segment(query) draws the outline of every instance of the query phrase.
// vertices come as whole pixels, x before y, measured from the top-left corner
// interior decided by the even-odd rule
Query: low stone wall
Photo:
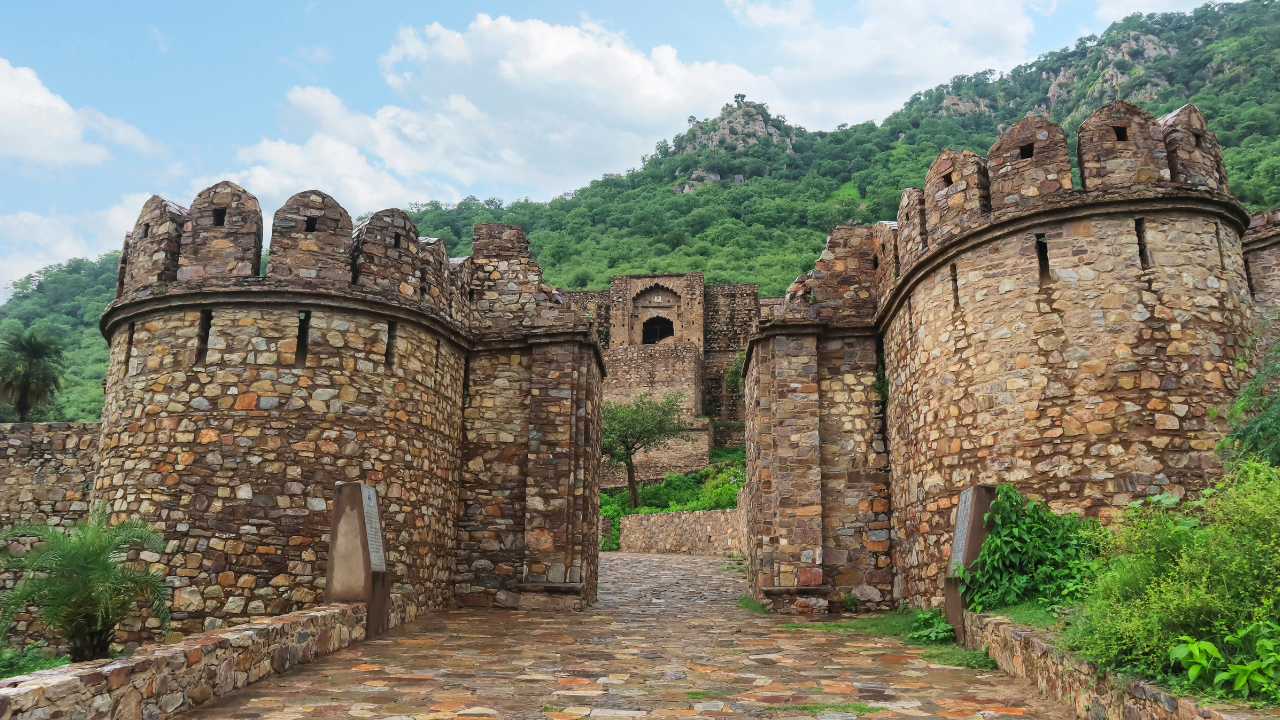
[[[964,612],[965,646],[976,649],[985,647],[1005,674],[1031,681],[1042,696],[1054,700],[1065,700],[1074,707],[1076,717],[1085,720],[1193,720],[1198,717],[1213,720],[1240,720],[1244,718],[1262,718],[1263,714],[1238,706],[1219,704],[1200,704],[1195,697],[1181,697],[1162,692],[1152,685],[1138,680],[1121,681],[1110,673],[1100,673],[1094,664],[1079,660],[1054,648],[1047,633],[1016,625],[1003,617]]]
[[[745,426],[740,423],[735,423],[731,425],[715,425],[713,422],[713,445],[716,447],[732,447],[745,445]]]
[[[631,515],[622,517],[620,547],[621,552],[719,556],[743,551],[741,512],[737,509],[729,510],[677,512]]]
[[[0,718],[7,720],[46,720],[51,717],[71,717],[80,720],[165,720],[275,674],[279,674],[364,639],[366,631],[366,606],[362,604],[332,604],[226,629],[194,635],[174,644],[145,648],[127,658],[80,663],[0,680]],[[416,618],[416,608],[405,596],[397,594],[392,597],[391,627]]]

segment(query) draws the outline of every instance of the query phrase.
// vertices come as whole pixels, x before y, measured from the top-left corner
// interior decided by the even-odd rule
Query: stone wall
[[[1280,340],[1280,210],[1273,210],[1255,215],[1251,218],[1251,225],[1244,239],[1244,247],[1247,276],[1248,292],[1253,298],[1258,310],[1257,316],[1262,334],[1262,346],[1267,347]]]
[[[1194,718],[1213,720],[1240,720],[1264,717],[1265,713],[1234,705],[1202,703],[1196,697],[1181,697],[1167,693],[1146,682],[1122,678],[1056,649],[1047,633],[1015,625],[1005,618],[966,611],[964,615],[965,646],[974,649],[985,648],[1005,674],[1029,681],[1044,698],[1055,701],[1066,701],[1080,720],[1117,720],[1135,718],[1154,720],[1188,720]]]
[[[167,720],[209,702],[226,697],[251,684],[281,674],[366,638],[366,606],[335,604],[258,621],[235,628],[198,634],[168,645],[146,647],[129,657],[80,663],[0,680],[0,715],[13,720],[29,720],[65,716],[96,720],[109,718]],[[417,614],[413,599],[393,594],[389,627],[412,621]]]
[[[30,423],[26,424],[0,424],[0,444],[5,450],[0,462],[0,529],[6,530],[21,524],[48,525],[66,527],[85,518],[89,511],[100,426],[96,423]],[[62,647],[63,639],[45,633],[39,622],[38,609],[34,607],[16,615],[8,641],[13,644],[42,641],[55,647]],[[21,576],[16,570],[0,571],[0,588],[11,589]],[[29,548],[34,540],[29,538],[11,540],[10,549]]]
[[[620,547],[621,552],[722,556],[742,552],[742,521],[739,509],[728,510],[672,512],[623,516],[621,524]]]

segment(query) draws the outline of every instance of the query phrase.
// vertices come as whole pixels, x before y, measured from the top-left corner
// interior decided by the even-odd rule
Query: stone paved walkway
[[[862,702],[885,708],[868,717],[933,717],[1000,720],[1005,716],[1067,720],[1067,708],[1038,701],[1030,687],[996,673],[932,666],[898,643],[858,633],[832,633],[778,628],[796,619],[756,615],[734,607],[746,588],[740,574],[720,569],[730,564],[721,558],[605,553],[601,554],[599,602],[583,614],[470,610],[439,612],[274,679],[255,684],[223,702],[205,706],[187,717],[280,720],[311,718],[371,718],[377,720],[579,720],[693,720],[697,718],[813,719],[815,713],[787,706]],[[823,710],[818,720],[851,720],[855,715]]]

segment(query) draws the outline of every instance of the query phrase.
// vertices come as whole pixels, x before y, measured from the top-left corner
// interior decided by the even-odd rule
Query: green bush
[[[956,639],[956,635],[954,630],[947,621],[943,613],[938,610],[921,610],[912,619],[910,630],[906,634],[906,639],[912,642],[931,644],[953,643]]]
[[[1124,668],[1188,683],[1187,666],[1169,654],[1177,646],[1206,640],[1222,650],[1231,644],[1227,639],[1246,631],[1255,624],[1275,621],[1280,589],[1280,470],[1258,460],[1241,460],[1230,464],[1226,478],[1217,491],[1209,490],[1198,500],[1183,502],[1169,494],[1132,504],[1118,524],[1115,540],[1079,612],[1073,615],[1065,637],[1070,647],[1106,668]]]
[[[50,656],[45,653],[45,648],[34,645],[29,645],[21,649],[9,648],[0,651],[0,678],[6,678],[24,675],[34,672],[61,666],[67,664],[70,660],[65,656]]]
[[[1041,501],[1023,498],[1012,484],[997,487],[997,495],[986,517],[990,532],[977,559],[971,567],[958,569],[962,590],[973,609],[1004,607],[1031,600],[1052,606],[1079,601],[1096,568],[1095,557],[1103,540],[1096,520],[1080,518],[1072,514],[1056,515]]]

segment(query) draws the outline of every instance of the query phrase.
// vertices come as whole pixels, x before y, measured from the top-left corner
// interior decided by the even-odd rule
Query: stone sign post
[[[367,636],[372,637],[386,631],[389,621],[389,604],[392,579],[386,569],[382,530],[376,488],[360,483],[339,483],[335,486],[330,535],[330,543],[327,573],[326,598],[328,602],[361,602],[367,604]]]
[[[959,590],[960,583],[956,571],[962,567],[969,567],[978,556],[988,532],[985,522],[985,517],[995,496],[995,488],[988,486],[974,485],[961,492],[956,512],[955,529],[948,565],[944,597],[944,611],[947,620],[955,630],[958,642],[964,642],[963,614],[965,606],[964,599]]]

